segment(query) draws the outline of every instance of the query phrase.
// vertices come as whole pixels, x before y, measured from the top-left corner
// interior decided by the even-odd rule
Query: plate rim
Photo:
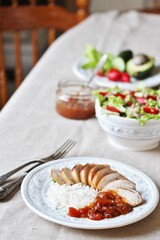
[[[159,201],[159,193],[158,189],[156,185],[151,178],[140,170],[128,164],[119,161],[106,158],[96,157],[88,157],[82,156],[84,157],[69,157],[61,159],[51,161],[47,163],[45,163],[37,167],[27,174],[22,183],[21,188],[21,195],[23,200],[28,207],[30,209],[39,216],[49,221],[65,226],[73,228],[82,229],[89,229],[94,230],[105,229],[109,229],[121,227],[129,225],[133,223],[135,223],[143,219],[153,212],[155,209]],[[152,205],[149,210],[135,219],[132,219],[125,223],[121,224],[115,224],[112,226],[99,226],[85,225],[82,223],[78,223],[80,224],[74,223],[64,222],[61,220],[56,219],[45,214],[36,209],[33,205],[30,204],[26,198],[26,189],[29,179],[40,170],[49,166],[55,163],[55,162],[58,163],[75,160],[74,161],[81,159],[85,159],[83,160],[92,159],[94,163],[95,160],[106,160],[112,163],[113,164],[117,164],[122,166],[129,167],[130,169],[135,171],[141,175],[145,178],[146,178],[152,187],[152,191],[154,191],[155,197],[154,203],[152,203]]]

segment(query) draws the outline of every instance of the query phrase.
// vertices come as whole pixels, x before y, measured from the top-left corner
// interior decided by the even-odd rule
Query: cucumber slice
[[[125,71],[125,67],[126,67],[124,60],[120,57],[116,57],[112,60],[112,64],[113,68],[115,68],[122,72]]]

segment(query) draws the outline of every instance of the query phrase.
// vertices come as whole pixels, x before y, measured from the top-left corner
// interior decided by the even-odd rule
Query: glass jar
[[[58,85],[56,93],[56,109],[59,114],[67,118],[74,119],[86,119],[90,118],[95,115],[95,99],[93,95],[92,94],[92,88],[88,87],[83,84],[85,83],[78,80],[62,80]]]

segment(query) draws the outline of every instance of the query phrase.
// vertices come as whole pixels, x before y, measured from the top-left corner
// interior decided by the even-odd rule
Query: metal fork
[[[20,166],[5,174],[1,176],[0,177],[0,184],[1,184],[7,179],[11,176],[15,174],[17,172],[29,165],[31,164],[38,163],[44,163],[52,160],[53,159],[58,159],[59,157],[63,157],[63,153],[64,154],[70,150],[76,143],[76,142],[70,139],[68,139],[61,147],[56,150],[56,152],[48,156],[41,159],[35,160],[30,161]]]
[[[47,157],[41,159],[28,162],[25,164],[5,174],[0,177],[1,181],[1,183],[3,182],[12,175],[14,174],[23,168],[29,165],[34,163],[38,163],[31,168],[29,169],[22,175],[17,179],[9,183],[7,183],[0,187],[0,199],[2,199],[9,195],[16,187],[20,185],[24,178],[31,170],[40,165],[47,162],[61,158],[62,158],[73,148],[76,143],[76,142],[70,139],[68,139],[55,153]]]

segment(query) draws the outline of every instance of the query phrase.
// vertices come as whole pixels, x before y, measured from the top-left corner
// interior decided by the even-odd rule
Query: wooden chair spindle
[[[0,106],[2,106],[7,102],[8,98],[7,82],[6,78],[5,65],[4,55],[3,46],[3,42],[2,35],[0,32]]]

